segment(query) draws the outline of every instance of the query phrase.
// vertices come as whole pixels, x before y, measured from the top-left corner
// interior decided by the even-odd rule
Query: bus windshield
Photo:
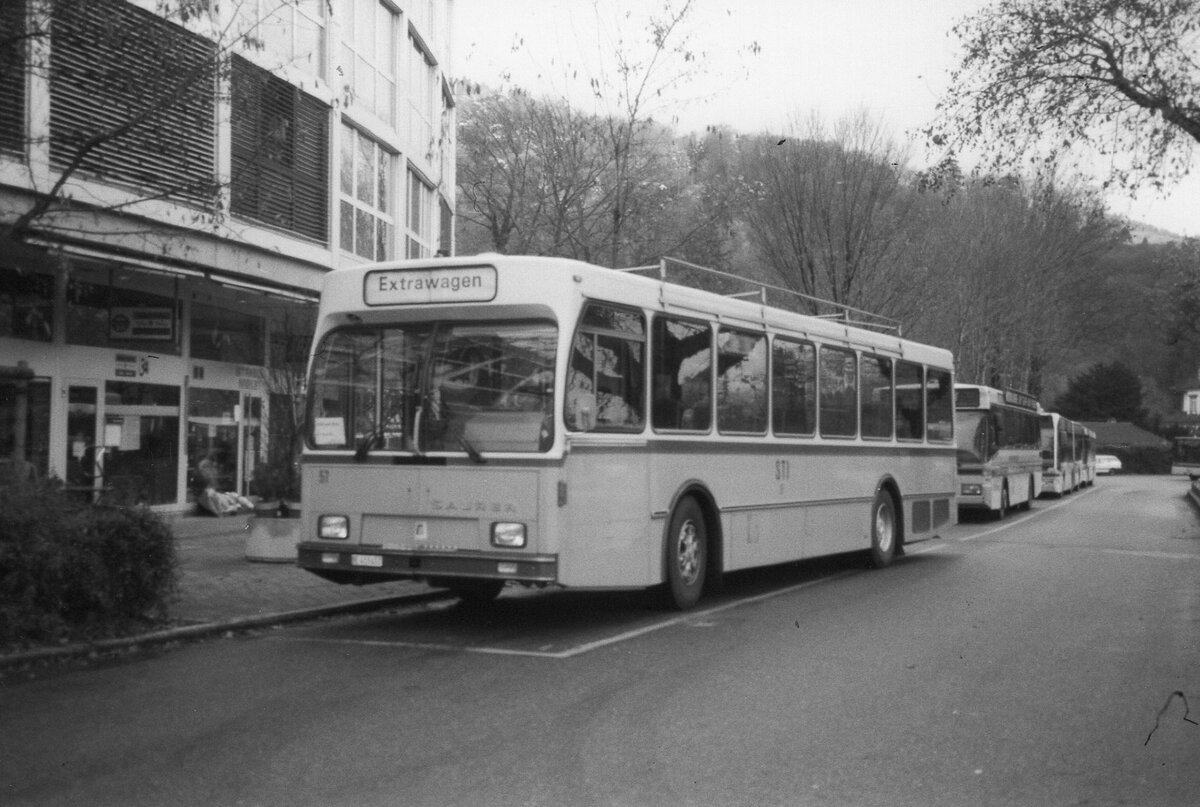
[[[477,461],[484,452],[546,452],[553,441],[553,389],[557,327],[549,322],[493,322],[413,323],[374,328],[359,327],[334,330],[325,335],[316,349],[310,384],[309,444],[316,449],[354,449],[362,456],[374,449],[420,453],[432,451],[465,451]]]
[[[986,462],[991,456],[987,412],[983,410],[959,410],[955,416],[955,430],[958,452],[959,462]]]

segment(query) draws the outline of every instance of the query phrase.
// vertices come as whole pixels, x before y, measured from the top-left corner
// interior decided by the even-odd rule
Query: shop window
[[[54,276],[45,274],[22,273],[9,269],[0,269],[0,337],[13,337],[48,342],[52,339],[54,288]]]
[[[103,481],[123,500],[148,504],[174,503],[177,499],[180,388],[175,386],[111,381],[106,383],[103,431],[103,443],[106,448]]]
[[[32,377],[26,368],[0,368],[0,485],[11,476],[27,477],[30,471],[35,475],[44,477],[48,472],[50,405],[50,382],[48,378]]]
[[[180,355],[176,306],[174,298],[151,293],[78,278],[68,280],[66,315],[67,343],[100,347],[109,347],[141,352],[151,351],[160,354]]]
[[[191,306],[189,351],[191,358],[262,366],[265,362],[265,327],[263,318],[229,309],[197,303]]]
[[[237,490],[238,423],[235,418],[241,395],[238,391],[198,388],[192,388],[189,393],[187,446],[189,498],[193,499],[208,487],[221,491]],[[200,464],[206,460],[210,461],[201,474]]]

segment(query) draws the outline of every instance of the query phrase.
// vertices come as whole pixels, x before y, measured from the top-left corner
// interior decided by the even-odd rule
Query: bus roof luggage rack
[[[724,271],[699,265],[677,258],[664,257],[656,264],[617,269],[623,272],[643,272],[658,271],[660,281],[668,282],[667,269],[669,264],[754,286],[753,290],[741,292],[719,292],[729,297],[740,298],[757,297],[761,304],[768,305],[767,294],[768,290],[802,301],[805,313],[819,318],[833,320],[849,325],[902,336],[902,325],[898,320],[844,304],[809,295],[784,287],[777,286]]]

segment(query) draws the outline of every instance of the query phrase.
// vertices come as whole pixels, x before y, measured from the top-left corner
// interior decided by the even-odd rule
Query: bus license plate
[[[351,554],[351,564],[355,566],[372,567],[381,568],[383,564],[383,560],[382,556],[371,555]]]

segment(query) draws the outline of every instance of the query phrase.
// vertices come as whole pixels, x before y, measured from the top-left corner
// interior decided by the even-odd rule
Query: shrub
[[[177,587],[178,569],[173,536],[167,522],[147,508],[121,508],[85,505],[69,498],[56,480],[29,482],[6,487],[0,497],[0,644],[37,644],[63,639],[96,638],[120,634],[135,626],[165,618],[167,606]]]
[[[1123,463],[1121,473],[1128,474],[1169,474],[1171,469],[1171,458],[1170,451],[1147,446],[1136,446],[1102,451],[1101,453],[1111,453],[1117,455]]]

